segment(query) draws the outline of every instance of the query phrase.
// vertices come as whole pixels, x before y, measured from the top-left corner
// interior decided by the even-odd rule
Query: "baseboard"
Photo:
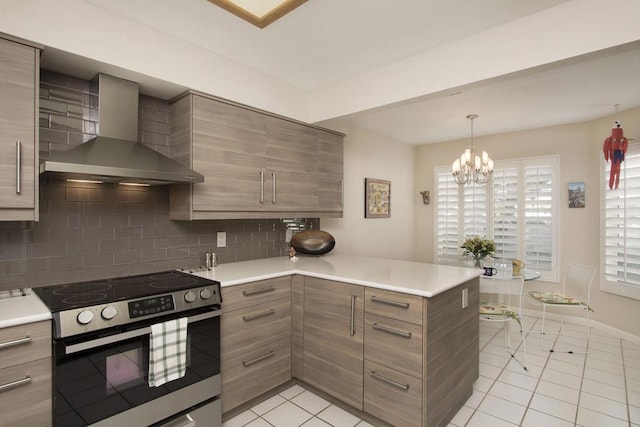
[[[591,319],[591,327],[598,330],[612,334],[635,344],[640,345],[640,337],[598,321]],[[547,312],[545,317],[550,320],[559,321],[563,320],[568,323],[584,326],[586,326],[587,321],[585,317],[563,315]],[[522,315],[530,317],[541,318],[543,314],[539,311],[525,308]]]

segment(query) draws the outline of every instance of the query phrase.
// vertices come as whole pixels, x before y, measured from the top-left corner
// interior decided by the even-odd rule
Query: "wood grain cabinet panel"
[[[363,395],[363,305],[364,290],[362,286],[308,277],[305,277],[304,302],[304,366],[303,380],[358,409],[362,409]]]
[[[318,204],[321,211],[329,211],[342,212],[344,204],[344,193],[343,170],[344,159],[343,140],[342,136],[319,130],[317,131],[318,151]]]
[[[11,366],[45,358],[51,358],[51,325],[49,321],[21,325],[0,329],[0,367]]]
[[[0,393],[0,427],[19,426],[28,426],[39,427],[52,425],[53,412],[51,342],[51,325],[49,321],[44,321],[0,329],[0,384],[0,388],[8,387]]]
[[[338,181],[342,181],[342,134],[337,134],[268,113],[199,93],[191,91],[171,101],[171,157],[203,174],[205,183],[173,185],[170,190],[170,217],[177,220],[280,217],[284,215],[314,217],[340,217],[342,208],[325,203],[329,186],[337,191],[336,177],[340,173]],[[340,162],[334,166],[322,163]]]
[[[221,289],[223,302],[222,307],[224,313],[255,305],[262,305],[272,301],[290,297],[291,291],[291,276],[257,281],[235,286],[226,286]]]
[[[422,407],[423,385],[422,379],[401,373],[393,369],[365,360],[364,369],[364,411],[396,427],[415,427],[421,425],[422,415]]]
[[[31,426],[36,427],[52,425],[52,371],[50,358],[46,358],[35,361],[0,369],[0,386],[29,378],[29,382],[3,392],[0,399],[0,426],[4,427],[23,426]]]
[[[222,392],[222,400],[223,412],[226,412],[266,392],[277,386],[286,382],[291,378],[291,349],[289,337],[280,340],[267,343],[229,359],[222,359],[221,368],[223,373]]]
[[[291,276],[282,277],[222,288],[223,310],[221,321],[221,361],[222,383],[222,404],[224,413],[291,379]]]
[[[377,314],[383,316],[412,323],[419,325],[423,325],[423,297],[380,289],[372,288],[365,288],[365,310],[369,313]]]
[[[392,368],[404,373],[418,378],[422,378],[423,349],[422,326],[372,314],[365,312],[365,358],[372,361]]]
[[[39,49],[31,46],[0,38],[0,101],[0,220],[38,220],[38,176],[39,172],[38,161],[38,128],[37,124],[39,77]]]
[[[239,354],[244,354],[255,347],[259,347],[271,341],[291,337],[291,308],[290,299],[286,298],[230,312],[224,313],[222,317],[222,332],[221,337],[223,345],[221,350],[223,359],[234,357]]]
[[[436,426],[445,425],[457,412],[471,394],[473,389],[473,384],[479,376],[479,318],[478,314],[479,300],[479,277],[469,281],[431,298],[425,298],[425,332],[424,365],[426,389],[424,396],[425,426]],[[462,308],[462,294],[466,288],[468,293],[468,307]]]

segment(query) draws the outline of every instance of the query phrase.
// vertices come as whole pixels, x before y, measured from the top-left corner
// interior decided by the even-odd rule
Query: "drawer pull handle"
[[[412,336],[412,332],[407,332],[395,329],[387,326],[381,325],[377,323],[373,323],[372,327],[377,330],[378,330],[406,338],[411,338]]]
[[[243,290],[243,292],[242,292],[244,296],[251,296],[264,293],[275,291],[275,288],[272,286],[267,286],[269,287],[255,289],[253,290]]]
[[[30,383],[31,381],[31,377],[27,376],[25,378],[11,382],[4,384],[0,385],[0,392],[7,391],[7,390],[26,385]]]
[[[244,361],[242,362],[243,366],[247,367],[256,363],[274,356],[275,355],[274,351],[270,351],[267,353],[262,355],[248,361]]]
[[[407,309],[410,307],[410,303],[400,302],[374,296],[371,296],[371,301],[393,306]]]
[[[6,348],[15,346],[29,343],[33,339],[29,336],[26,336],[26,337],[18,339],[11,341],[0,343],[0,349],[4,349]]]
[[[383,376],[379,374],[374,371],[371,371],[370,374],[372,377],[376,379],[401,389],[405,391],[409,390],[410,386],[409,384],[403,384]]]
[[[275,310],[274,309],[270,309],[270,310],[263,312],[245,316],[243,316],[243,320],[245,321],[249,321],[253,320],[267,316],[275,314]]]

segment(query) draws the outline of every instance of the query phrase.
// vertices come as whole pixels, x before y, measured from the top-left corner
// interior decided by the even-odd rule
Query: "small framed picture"
[[[585,182],[569,182],[568,185],[568,208],[585,208]]]
[[[379,179],[365,178],[365,218],[390,218],[390,188],[391,182]]]

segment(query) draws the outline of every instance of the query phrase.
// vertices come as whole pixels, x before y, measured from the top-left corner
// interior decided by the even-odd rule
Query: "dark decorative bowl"
[[[326,254],[334,248],[335,244],[335,240],[333,236],[325,231],[315,230],[307,230],[305,231],[301,231],[294,234],[290,241],[291,246],[299,253],[303,254],[316,255]]]

